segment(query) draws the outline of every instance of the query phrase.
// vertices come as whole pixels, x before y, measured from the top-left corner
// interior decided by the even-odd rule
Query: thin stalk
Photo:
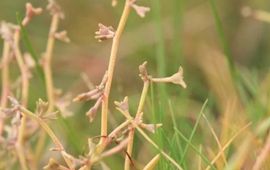
[[[48,111],[49,112],[53,111],[54,106],[55,102],[54,93],[54,87],[53,83],[51,66],[52,54],[55,42],[55,40],[54,33],[57,31],[59,23],[59,15],[55,14],[52,17],[52,19],[49,34],[46,51],[45,53],[44,60],[44,70],[46,85],[48,101],[49,104]]]
[[[54,108],[55,102],[54,92],[54,88],[52,74],[51,66],[52,54],[55,42],[55,40],[54,33],[57,31],[59,23],[60,17],[58,14],[54,14],[52,17],[51,25],[50,27],[48,39],[47,43],[47,47],[45,52],[43,69],[44,69],[45,82],[46,86],[47,99],[49,104],[48,108],[48,112],[52,112]],[[46,136],[44,132],[41,132],[40,136],[37,143],[36,152],[36,158],[39,158],[41,154],[43,148],[45,144],[45,142]]]
[[[16,58],[21,74],[21,102],[23,106],[27,106],[29,91],[29,84],[28,73],[28,69],[25,63],[19,47],[20,33],[20,29],[16,29],[14,36],[14,45],[13,49],[15,53]],[[22,169],[24,170],[28,169],[26,164],[26,160],[24,150],[24,138],[26,122],[26,117],[23,115],[21,119],[21,124],[19,128],[19,134],[17,144],[17,149]]]
[[[10,43],[6,41],[4,41],[3,51],[2,58],[2,87],[1,104],[1,108],[5,108],[7,105],[7,97],[9,94],[9,85],[10,87],[9,78],[9,63],[10,47]],[[0,119],[0,136],[1,136],[3,129],[3,121],[4,120]],[[1,112],[0,114],[2,114]]]
[[[50,137],[55,145],[56,145],[57,149],[62,150],[60,151],[64,150],[64,148],[62,144],[55,134],[52,130],[47,124],[47,123],[35,114],[21,106],[20,109],[23,115],[27,116],[32,119],[38,122],[39,124]]]
[[[120,112],[121,113],[125,116],[127,120],[131,121],[132,124],[134,128],[136,128],[141,135],[152,145],[170,162],[179,170],[183,170],[183,168],[172,158],[157,145],[143,130],[139,127],[137,123],[135,123],[133,118],[126,112],[125,112],[120,109],[118,109]]]
[[[116,62],[118,49],[119,49],[120,39],[125,27],[130,11],[131,8],[129,2],[130,4],[130,0],[126,0],[125,5],[119,24],[114,37],[113,40],[110,57],[108,69],[108,78],[104,91],[104,98],[102,104],[101,124],[101,136],[107,136],[107,130],[108,112],[108,107],[110,91],[112,82],[113,76],[114,71]],[[101,141],[104,141],[104,139],[101,139]]]
[[[237,136],[238,136],[246,129],[252,124],[250,123],[249,123],[242,128],[234,135],[230,138],[230,139],[222,148],[222,150],[219,150],[219,151],[215,157],[211,162],[211,164],[207,166],[206,170],[209,170],[215,163],[222,155],[226,149],[227,149]]]
[[[130,130],[128,136],[128,137],[127,154],[125,160],[125,170],[129,170],[130,168],[130,157],[132,154],[134,138],[134,128]],[[144,84],[140,100],[136,115],[137,118],[139,114],[142,113],[144,106],[147,95],[147,94],[149,87],[149,80],[145,80],[147,81],[144,81]]]
[[[212,134],[213,135],[216,142],[218,146],[220,152],[221,151],[222,151],[222,146],[215,132],[215,131],[211,125],[211,124],[205,115],[204,113],[203,115],[202,115],[206,122]],[[222,156],[223,161],[225,164],[226,166],[227,164],[227,162],[226,157],[224,152],[222,152]]]

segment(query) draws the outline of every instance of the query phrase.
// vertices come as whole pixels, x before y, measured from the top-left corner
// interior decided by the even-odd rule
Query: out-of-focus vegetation
[[[121,40],[111,93],[109,117],[109,131],[120,124],[124,119],[113,106],[113,100],[121,101],[125,96],[129,96],[129,108],[131,113],[135,113],[143,84],[138,75],[138,66],[144,61],[148,61],[149,72],[160,77],[168,76],[176,72],[180,64],[183,68],[185,80],[188,86],[185,90],[173,85],[159,85],[151,84],[144,111],[145,121],[164,124],[155,135],[150,135],[160,147],[181,165],[185,169],[203,169],[207,168],[218,169],[270,169],[269,159],[270,145],[269,129],[270,123],[270,74],[269,70],[270,62],[270,41],[268,37],[270,24],[270,2],[266,0],[249,1],[185,0],[139,0],[138,3],[152,8],[143,20],[132,11]],[[53,76],[55,87],[61,89],[63,95],[71,99],[80,93],[87,91],[86,76],[94,84],[98,84],[107,68],[111,46],[111,41],[99,42],[94,38],[94,34],[98,27],[98,23],[105,23],[116,28],[121,15],[124,2],[119,0],[119,4],[115,8],[111,7],[111,1],[91,0],[57,0],[63,9],[66,18],[60,22],[60,30],[66,30],[71,41],[69,44],[56,42],[52,63]],[[72,111],[72,116],[59,119],[50,123],[52,128],[65,146],[66,150],[74,155],[82,155],[88,152],[87,138],[100,135],[100,114],[98,114],[96,120],[90,124],[84,113],[95,103],[88,102],[83,104],[71,103],[68,109]],[[50,15],[45,11],[41,16],[34,18],[26,29],[32,45],[39,58],[45,50],[50,22]],[[16,12],[24,16],[25,2],[31,2],[35,6],[45,7],[47,2],[36,0],[29,1],[23,0],[0,0],[0,20],[17,23]],[[132,158],[139,170],[158,153],[151,145],[144,141],[140,134],[135,133],[134,148]],[[31,78],[28,109],[35,110],[36,101],[40,98],[46,101],[46,92],[44,83],[35,72]],[[106,158],[105,161],[111,169],[123,169],[124,153],[117,156]],[[53,145],[47,138],[42,161],[38,162],[40,168],[47,164],[49,157],[54,154],[47,150]],[[172,165],[162,156],[157,169],[175,169]],[[12,83],[16,81],[19,70],[11,66],[11,73]],[[31,142],[35,144],[40,136],[34,135]],[[22,44],[21,48],[27,52],[27,47]],[[3,40],[0,44],[3,47]]]

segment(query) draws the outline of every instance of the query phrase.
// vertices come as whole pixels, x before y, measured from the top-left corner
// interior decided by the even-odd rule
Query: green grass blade
[[[39,61],[39,60],[37,55],[30,41],[28,34],[26,30],[22,24],[22,19],[21,15],[17,12],[16,14],[17,24],[20,26],[22,38],[23,43],[25,47],[28,51],[35,62],[36,64],[36,72],[38,76],[42,81],[44,84],[45,82],[45,80],[43,70],[39,64],[38,65]]]
[[[184,149],[182,158],[180,162],[180,164],[183,164],[185,157],[189,147],[189,145],[191,142],[198,126],[199,124],[199,122],[202,116],[204,110],[207,104],[208,100],[206,100],[203,105],[198,117],[195,124],[193,128],[190,136],[186,145]]]
[[[178,133],[178,134],[187,144],[189,146],[200,156],[201,156],[202,160],[208,165],[210,165],[212,169],[217,169],[212,165],[211,164],[211,163],[206,156],[201,153],[200,149],[199,149],[191,143],[190,139],[187,139],[182,133],[181,131],[176,128],[173,129]]]

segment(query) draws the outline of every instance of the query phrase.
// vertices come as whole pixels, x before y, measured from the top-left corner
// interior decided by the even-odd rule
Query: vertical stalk
[[[48,108],[48,112],[52,112],[54,108],[55,103],[54,92],[54,88],[52,74],[51,66],[52,54],[55,42],[55,39],[54,34],[57,30],[59,23],[60,18],[59,14],[55,13],[57,14],[53,14],[47,43],[47,47],[45,52],[43,70],[44,68],[45,81],[46,85],[46,89],[47,97],[49,105]],[[44,144],[45,146],[45,142],[46,134],[43,132],[41,132],[37,145],[36,150],[36,157],[38,158],[41,154]]]
[[[17,62],[18,63],[21,74],[21,97],[21,101],[22,105],[26,107],[27,106],[28,98],[29,84],[28,73],[28,69],[26,65],[25,64],[23,57],[19,48],[20,30],[21,29],[17,29],[15,30],[14,39],[14,46],[13,48]],[[26,118],[23,114],[21,120],[21,126],[20,124],[19,131],[17,145],[16,145],[19,158],[21,166],[23,170],[27,170],[26,160],[24,150],[24,139],[26,120]]]
[[[110,91],[112,82],[113,76],[114,71],[116,62],[118,49],[119,49],[120,39],[125,27],[130,11],[130,0],[126,0],[124,9],[122,15],[120,19],[119,24],[114,37],[113,40],[110,57],[108,68],[108,78],[104,91],[104,96],[102,104],[101,126],[101,136],[107,136],[107,129],[108,111],[108,107]],[[104,141],[104,138],[101,138],[101,142]]]
[[[52,19],[49,34],[46,51],[45,53],[44,60],[44,69],[46,85],[47,94],[49,106],[48,108],[48,112],[54,111],[53,110],[55,102],[54,93],[54,88],[52,74],[51,66],[52,54],[55,42],[55,39],[54,34],[57,30],[59,23],[59,19],[60,19],[58,14],[54,14],[52,17]]]
[[[7,104],[7,97],[9,94],[9,61],[10,50],[10,46],[9,42],[5,41],[4,42],[2,61],[2,88],[1,103],[1,108],[5,108]],[[3,129],[3,121],[0,117],[0,136],[1,136]],[[1,112],[0,114],[2,114]]]
[[[130,168],[130,157],[132,154],[133,149],[134,135],[135,130],[134,128],[130,130],[128,136],[128,137],[127,154],[125,158],[125,170],[129,170]],[[143,110],[144,105],[146,98],[149,87],[149,80],[145,80],[139,104],[136,115],[137,118],[138,116]]]

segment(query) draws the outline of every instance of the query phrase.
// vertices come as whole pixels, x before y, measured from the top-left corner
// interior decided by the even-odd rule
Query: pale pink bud
[[[34,16],[41,14],[43,10],[41,9],[43,8],[34,8],[31,3],[26,3],[26,15],[22,22],[22,25],[26,26],[31,20]]]
[[[96,32],[94,33],[96,34],[95,38],[99,40],[100,42],[104,40],[111,39],[115,36],[115,33],[113,27],[110,26],[108,27],[100,23],[97,25],[99,26],[99,30]]]
[[[146,14],[146,13],[150,11],[150,8],[148,7],[140,6],[136,4],[135,3],[136,0],[135,0],[133,1],[132,1],[130,5],[131,5],[131,6],[136,12],[140,17],[144,18]]]

